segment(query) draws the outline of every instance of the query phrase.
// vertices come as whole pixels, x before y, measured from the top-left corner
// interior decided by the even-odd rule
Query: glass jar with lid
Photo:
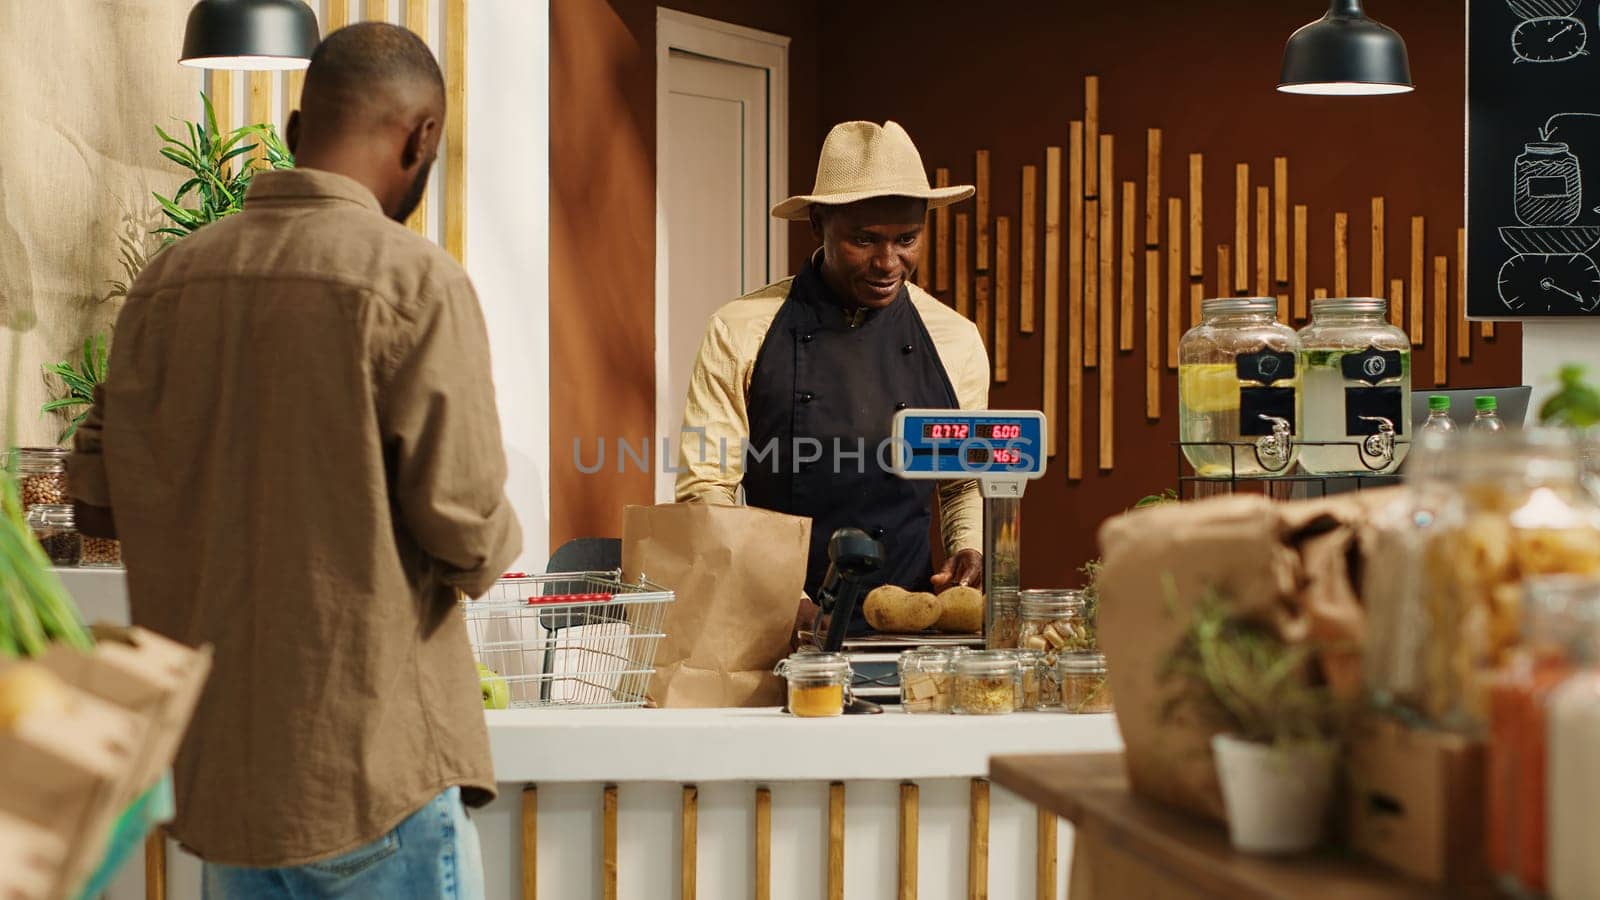
[[[1201,323],[1184,334],[1179,343],[1179,433],[1185,455],[1198,476],[1219,478],[1285,474],[1294,462],[1299,407],[1295,352],[1298,345],[1295,331],[1276,320],[1277,301],[1270,297],[1228,297],[1203,300]]]
[[[985,643],[986,649],[1012,649],[1018,646],[1018,637],[1020,625],[1019,593],[1014,590],[997,588],[987,597]]]
[[[62,505],[71,503],[66,486],[66,459],[69,451],[58,448],[19,448],[14,451],[16,455],[16,469],[20,482],[20,490],[24,511],[38,504]]]
[[[1394,472],[1404,458],[1412,432],[1410,396],[1411,344],[1405,331],[1387,322],[1387,301],[1380,298],[1324,298],[1311,303],[1312,322],[1300,330],[1298,355],[1301,398],[1299,463],[1309,474],[1338,475]]]
[[[82,555],[82,535],[76,530],[74,509],[71,505],[38,503],[28,509],[26,515],[27,524],[53,566],[74,567],[79,565]]]
[[[1017,653],[1022,691],[1019,709],[1028,710],[1047,710],[1059,708],[1061,699],[1056,670],[1057,655],[1052,652],[1030,649],[1019,649]]]
[[[954,660],[952,671],[952,712],[967,715],[990,715],[1011,713],[1016,709],[1019,675],[1018,661],[1015,651],[994,650],[964,652]]]
[[[1081,591],[1072,589],[1027,589],[1019,592],[1020,620],[1018,648],[1052,653],[1092,648],[1093,642],[1086,616],[1086,601]]]
[[[1057,675],[1060,685],[1061,706],[1067,713],[1078,714],[1107,713],[1113,711],[1112,697],[1108,679],[1108,670],[1104,654],[1096,650],[1086,650],[1061,654],[1057,662]]]
[[[852,680],[852,669],[849,660],[840,653],[794,653],[778,664],[775,673],[787,679],[787,710],[796,717],[828,717],[842,715],[846,703],[849,686]]]
[[[1581,481],[1579,455],[1569,432],[1538,429],[1496,433],[1458,433],[1446,447],[1426,439],[1416,451],[1423,456],[1417,504],[1428,523],[1421,544],[1421,575],[1411,600],[1420,626],[1418,639],[1395,644],[1394,649],[1413,648],[1421,659],[1389,662],[1386,669],[1413,673],[1393,687],[1396,701],[1423,714],[1433,725],[1478,734],[1485,724],[1491,675],[1524,640],[1525,581],[1547,575],[1600,576],[1600,506]]]
[[[902,652],[898,659],[899,684],[902,710],[909,714],[948,713],[950,709],[952,651],[937,647],[920,647]]]

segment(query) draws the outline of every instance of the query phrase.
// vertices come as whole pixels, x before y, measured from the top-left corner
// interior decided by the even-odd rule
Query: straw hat
[[[841,205],[882,196],[901,196],[927,200],[931,210],[970,198],[976,190],[972,185],[960,185],[937,188],[930,187],[920,155],[906,131],[897,123],[889,121],[882,125],[864,120],[840,123],[831,129],[822,147],[814,189],[811,194],[791,197],[773,207],[770,215],[785,220],[806,220],[812,204]]]

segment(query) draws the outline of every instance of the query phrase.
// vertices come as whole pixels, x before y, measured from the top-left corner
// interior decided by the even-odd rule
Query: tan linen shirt
[[[374,841],[447,787],[460,784],[470,804],[492,799],[494,782],[478,680],[454,591],[482,595],[520,550],[521,532],[502,489],[506,475],[483,316],[464,270],[440,248],[385,217],[372,193],[353,180],[327,172],[296,170],[259,175],[240,214],[207,226],[156,256],[136,281],[117,324],[108,380],[78,436],[69,474],[72,495],[85,503],[112,507],[123,543],[133,621],[182,642],[215,645],[215,666],[175,765],[176,837],[209,861],[274,868],[318,860]]]
[[[712,316],[696,360],[689,387],[680,446],[676,499],[680,502],[699,500],[724,504],[735,503],[745,464],[739,443],[749,437],[748,401],[757,355],[778,312],[789,293],[793,278],[777,282],[723,306]],[[933,342],[962,409],[986,409],[988,404],[989,358],[974,324],[919,288],[908,284],[908,293]],[[976,480],[942,481],[938,489],[942,539],[947,555],[963,549],[983,549],[982,501]],[[726,466],[719,448],[728,447]],[[703,437],[687,430],[705,428]],[[712,448],[702,455],[702,446]]]

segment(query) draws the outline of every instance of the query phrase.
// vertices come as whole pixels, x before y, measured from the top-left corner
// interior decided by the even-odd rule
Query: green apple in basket
[[[508,708],[509,702],[509,688],[505,679],[484,663],[478,662],[477,667],[480,683],[483,708],[502,710]]]

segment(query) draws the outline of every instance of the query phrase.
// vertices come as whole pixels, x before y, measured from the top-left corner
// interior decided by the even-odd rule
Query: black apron
[[[748,403],[750,439],[742,482],[748,504],[813,519],[805,589],[814,599],[828,568],[827,545],[835,529],[857,527],[883,542],[886,562],[870,585],[895,584],[917,592],[931,589],[930,502],[936,481],[902,479],[887,470],[895,452],[888,442],[894,412],[907,408],[955,409],[960,405],[932,341],[905,287],[887,308],[849,312],[823,281],[813,262],[799,272],[756,357]],[[858,608],[852,632],[866,631],[864,616]]]

